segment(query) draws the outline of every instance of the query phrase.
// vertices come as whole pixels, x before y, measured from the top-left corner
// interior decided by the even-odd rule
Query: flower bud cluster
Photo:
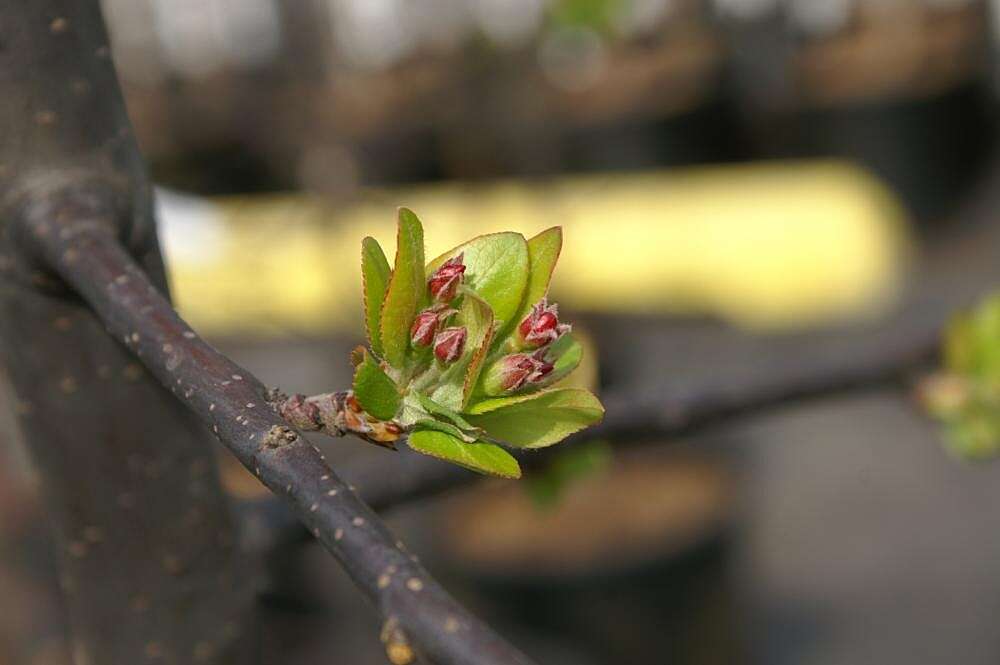
[[[463,255],[459,254],[439,267],[428,279],[428,286],[431,297],[435,303],[417,315],[411,327],[410,335],[412,347],[417,348],[433,347],[434,356],[443,363],[448,364],[455,362],[463,353],[467,337],[467,329],[462,326],[445,327],[448,318],[458,312],[450,304],[456,297],[466,269],[463,263]]]
[[[550,375],[554,369],[553,363],[546,358],[552,343],[571,330],[571,326],[558,322],[558,305],[550,303],[544,298],[534,306],[526,317],[519,323],[514,336],[515,349],[519,352],[503,356],[487,369],[484,380],[484,389],[488,395],[502,395],[535,385],[542,384]]]

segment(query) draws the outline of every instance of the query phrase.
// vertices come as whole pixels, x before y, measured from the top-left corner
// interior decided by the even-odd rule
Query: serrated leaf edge
[[[402,207],[398,209],[397,236],[397,243],[396,254],[392,271],[380,312],[380,330],[383,346],[385,346],[386,331],[384,327],[385,321],[385,311],[389,301],[389,296],[392,292],[395,281],[398,277],[400,267],[399,260],[402,242],[403,228],[402,218],[405,213],[412,215],[420,232],[420,247],[421,259],[416,263],[421,266],[422,274],[418,281],[422,289],[426,290],[426,270],[422,267],[424,263],[422,255],[424,250],[423,243],[423,230],[422,223],[417,215],[407,208]],[[422,298],[418,295],[414,308],[413,317],[419,310]],[[408,343],[404,345],[402,364],[405,360],[406,353],[409,347]],[[407,326],[405,337],[408,339],[409,331]],[[386,352],[385,357],[393,365]]]
[[[363,298],[365,313],[364,320],[367,339],[372,350],[378,356],[382,356],[381,335],[381,312],[384,301],[393,272],[378,241],[369,235],[362,239],[362,276]],[[369,311],[369,307],[376,305],[369,293],[368,272],[365,268],[366,258],[372,245],[377,250],[376,259],[381,256],[387,275],[384,289],[378,301],[375,314]],[[374,317],[375,329],[371,329]]]

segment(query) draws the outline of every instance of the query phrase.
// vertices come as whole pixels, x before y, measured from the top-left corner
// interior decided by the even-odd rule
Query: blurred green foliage
[[[525,487],[537,508],[545,510],[554,507],[572,484],[602,472],[609,468],[613,456],[611,444],[603,440],[594,440],[559,451],[547,467],[528,477]]]
[[[599,32],[609,31],[613,26],[615,20],[623,9],[623,0],[559,0],[552,5],[550,11],[550,19],[555,26],[562,27],[575,27],[590,28]]]
[[[922,401],[930,413],[943,424],[945,440],[950,451],[962,458],[972,460],[990,459],[1000,453],[1000,293],[990,296],[972,310],[955,316],[946,329],[943,343],[944,368],[942,372],[926,379],[920,387]]]

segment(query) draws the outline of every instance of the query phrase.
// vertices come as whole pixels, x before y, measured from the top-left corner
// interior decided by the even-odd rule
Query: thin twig
[[[49,197],[45,206],[25,208],[20,218],[25,244],[84,298],[106,325],[109,333],[124,343],[164,385],[171,389],[264,485],[291,502],[303,523],[343,566],[361,590],[372,600],[388,625],[386,645],[398,662],[405,662],[408,639],[423,657],[440,664],[506,665],[531,662],[451,598],[393,536],[374,512],[331,470],[320,453],[282,419],[268,403],[269,391],[252,375],[206,344],[177,314],[115,237],[112,212],[105,220],[74,216],[72,201]]]

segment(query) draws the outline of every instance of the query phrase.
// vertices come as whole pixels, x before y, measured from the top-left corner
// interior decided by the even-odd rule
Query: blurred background
[[[423,218],[431,257],[472,235],[505,228],[530,233],[561,223],[567,238],[552,294],[592,343],[585,373],[609,404],[648,404],[696,390],[762,390],[807,368],[872,358],[940,327],[950,314],[1000,284],[1000,166],[995,151],[1000,86],[1000,1],[976,0],[103,0],[117,65],[135,128],[157,184],[161,236],[179,309],[195,328],[267,383],[307,394],[347,386],[349,350],[363,339],[359,262],[361,237],[374,234],[391,253],[395,206],[407,205]],[[771,410],[676,440],[580,442],[519,484],[488,483],[390,513],[390,522],[442,581],[543,664],[991,664],[1000,661],[1000,511],[1000,468],[954,461],[904,389],[877,387]],[[0,665],[68,663],[42,505],[10,424],[0,435]],[[265,594],[267,662],[295,665],[346,652],[352,665],[383,663],[376,617],[324,553],[307,545]],[[389,452],[344,440],[317,442],[335,463],[376,467]],[[239,498],[260,495],[258,484],[221,454],[227,487]]]

